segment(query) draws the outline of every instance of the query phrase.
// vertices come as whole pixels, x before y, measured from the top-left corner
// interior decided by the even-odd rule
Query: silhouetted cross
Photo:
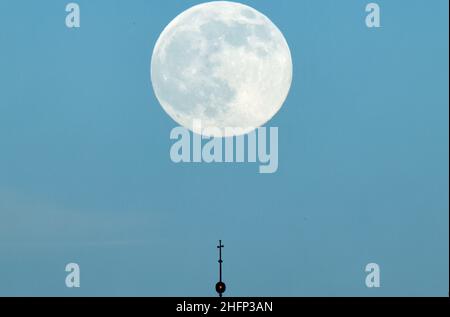
[[[222,255],[222,248],[225,246],[221,244],[223,243],[221,242],[223,241],[219,240],[219,245],[217,247],[219,250],[219,269],[220,267],[219,278],[220,278],[219,281],[222,282],[222,262],[223,264]]]
[[[226,289],[226,286],[224,282],[223,284],[222,277],[222,262],[223,264],[222,255],[222,247],[223,249],[224,245],[222,245],[222,240],[219,240],[219,244],[217,247],[219,250],[219,262],[218,260],[219,266],[219,281],[216,285],[216,290],[221,298],[222,296]]]

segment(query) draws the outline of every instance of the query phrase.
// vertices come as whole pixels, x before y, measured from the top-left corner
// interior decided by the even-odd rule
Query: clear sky
[[[170,130],[177,125],[162,110],[153,93],[150,80],[150,60],[153,47],[162,29],[179,13],[200,1],[151,1],[81,0],[81,29],[68,29],[65,25],[65,0],[33,1],[0,1],[0,295],[60,295],[215,296],[214,287],[218,273],[216,244],[220,238],[224,241],[224,274],[229,296],[332,296],[431,295],[448,296],[449,249],[448,46],[448,0],[377,1],[381,7],[381,29],[368,29],[365,24],[365,1],[304,0],[242,1],[267,15],[283,32],[292,50],[294,77],[290,95],[280,113],[267,125],[279,127],[279,169],[276,174],[260,175],[255,164],[208,165],[204,164],[175,165],[169,158]],[[376,261],[381,266],[381,289],[370,289],[365,286],[365,264]],[[81,289],[66,289],[64,267],[71,261],[81,266]]]

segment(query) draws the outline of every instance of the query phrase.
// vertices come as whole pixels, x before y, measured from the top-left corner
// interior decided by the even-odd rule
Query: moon
[[[264,125],[276,115],[287,98],[292,80],[292,60],[289,47],[282,33],[270,19],[251,7],[239,3],[224,1],[218,1],[200,4],[190,8],[179,15],[168,24],[159,37],[154,48],[151,61],[151,80],[156,97],[167,114],[180,125],[196,133],[214,137],[230,137],[246,134]],[[203,127],[222,129],[222,135],[215,131],[197,131],[193,124],[195,120],[200,120]],[[225,128],[238,128],[228,133]]]

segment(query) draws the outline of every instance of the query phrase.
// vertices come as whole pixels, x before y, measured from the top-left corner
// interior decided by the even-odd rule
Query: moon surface
[[[164,29],[156,43],[151,60],[151,79],[155,94],[165,112],[179,124],[197,133],[212,137],[224,136],[228,137],[246,134],[267,123],[281,108],[289,92],[292,80],[292,60],[289,47],[281,31],[263,14],[248,6],[236,2],[218,1],[205,3],[192,7],[179,15]],[[215,129],[208,132],[196,130],[193,125],[195,120],[200,120],[203,128],[218,128],[222,130],[221,134]],[[239,128],[238,130],[226,132],[226,128]]]

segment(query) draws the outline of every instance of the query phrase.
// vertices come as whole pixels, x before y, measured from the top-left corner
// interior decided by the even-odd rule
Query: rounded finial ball
[[[218,282],[216,285],[216,289],[217,293],[222,294],[226,291],[226,287],[225,283],[221,282]]]

